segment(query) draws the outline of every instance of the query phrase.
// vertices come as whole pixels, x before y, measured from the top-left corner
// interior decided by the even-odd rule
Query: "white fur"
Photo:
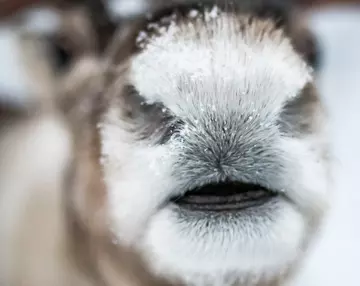
[[[269,111],[276,112],[287,99],[295,97],[298,93],[311,78],[310,70],[294,51],[287,38],[277,36],[273,38],[266,34],[261,40],[256,33],[256,29],[252,27],[243,35],[234,35],[234,28],[237,20],[223,16],[216,19],[206,27],[199,27],[192,25],[185,25],[181,26],[171,25],[166,33],[149,41],[144,51],[134,59],[131,70],[130,80],[140,93],[150,101],[161,101],[177,115],[184,113],[198,112],[199,104],[225,104],[227,109],[237,107],[239,103],[239,96],[243,97],[243,102],[247,104],[253,104],[252,108],[258,108],[265,103]],[[178,89],[179,85],[195,85],[200,89],[210,85],[207,95],[197,93],[196,89],[192,90],[193,94],[179,93]],[[208,40],[208,30],[214,31],[214,36]],[[226,88],[231,85],[231,94]],[[188,110],[191,106],[194,110]],[[213,86],[216,81],[217,87]],[[227,97],[224,101],[222,97]]]
[[[154,213],[156,209],[171,193],[172,186],[176,185],[174,181],[169,181],[171,178],[169,173],[171,164],[171,160],[164,160],[166,152],[165,148],[160,146],[156,148],[138,144],[131,144],[131,138],[127,139],[127,135],[119,125],[110,121],[117,116],[111,112],[108,117],[108,121],[100,129],[102,133],[103,143],[103,163],[105,170],[105,180],[109,188],[109,200],[111,216],[115,223],[114,227],[117,233],[122,233],[121,238],[123,242],[130,243],[136,240],[148,220]],[[151,184],[153,192],[146,192]],[[125,165],[127,176],[122,176],[124,169]],[[120,138],[125,141],[119,141]],[[128,192],[122,190],[129,190]]]
[[[217,227],[212,228],[205,225],[205,220],[201,223],[180,222],[170,207],[159,211],[152,219],[145,234],[142,248],[148,259],[150,267],[158,274],[165,274],[174,277],[182,277],[189,283],[200,285],[206,281],[222,281],[226,275],[234,276],[233,279],[237,279],[242,276],[248,277],[251,272],[256,280],[259,274],[266,277],[273,277],[274,273],[280,274],[284,269],[284,265],[292,262],[299,253],[299,239],[303,236],[306,227],[300,214],[286,203],[279,203],[278,207],[271,216],[277,223],[272,223],[267,217],[255,223],[247,218],[233,218]],[[216,282],[214,285],[225,285]]]

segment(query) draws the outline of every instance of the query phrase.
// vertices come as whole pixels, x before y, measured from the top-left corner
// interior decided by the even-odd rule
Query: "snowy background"
[[[320,92],[324,98],[329,110],[332,130],[332,142],[337,162],[334,186],[334,203],[323,236],[304,271],[303,278],[296,286],[360,286],[360,185],[358,181],[360,177],[360,93],[360,7],[334,7],[330,9],[315,13],[312,18],[312,27],[322,42],[325,57],[324,68],[319,83]]]
[[[332,7],[325,10],[314,12],[311,19],[313,29],[318,36],[323,46],[324,52],[324,65],[322,74],[319,80],[319,87],[329,109],[332,132],[332,142],[335,152],[337,165],[334,186],[334,204],[322,236],[298,282],[294,282],[296,286],[360,286],[360,185],[357,181],[360,177],[360,111],[360,7]],[[20,100],[27,90],[26,77],[20,70],[14,34],[8,27],[4,26],[0,28],[0,92],[6,91]],[[126,0],[133,5],[126,6],[130,14],[139,7],[131,0]],[[117,8],[124,12],[124,7]]]

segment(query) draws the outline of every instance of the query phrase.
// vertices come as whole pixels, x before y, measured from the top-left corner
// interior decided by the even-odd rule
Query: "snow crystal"
[[[100,123],[99,122],[96,126],[98,130],[101,130],[103,128],[104,124]]]
[[[216,6],[215,5],[211,11],[210,10],[209,16],[214,19],[217,18],[219,11],[218,7]]]
[[[157,30],[159,29],[159,25],[156,23],[149,23],[147,27],[148,29],[152,29]]]
[[[196,10],[192,10],[190,11],[188,16],[191,18],[196,18],[199,14],[200,13]]]
[[[147,33],[143,32],[145,31],[140,31],[136,40],[136,43],[140,43],[147,39],[148,37]]]
[[[102,156],[101,158],[100,156],[99,162],[101,166],[105,166],[106,162],[106,159]]]
[[[160,27],[158,30],[160,34],[165,34],[166,30],[166,27]]]
[[[219,10],[217,6],[214,6],[210,12],[209,11],[205,12],[205,21],[208,22],[212,20],[217,18],[219,14]]]

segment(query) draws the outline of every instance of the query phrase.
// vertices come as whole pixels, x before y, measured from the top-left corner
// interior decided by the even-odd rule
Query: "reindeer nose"
[[[249,208],[258,206],[264,204],[277,194],[259,185],[239,182],[230,182],[222,182],[209,184],[189,190],[184,195],[171,199],[172,202],[180,206],[196,211],[213,211],[217,212],[222,211],[238,211]]]

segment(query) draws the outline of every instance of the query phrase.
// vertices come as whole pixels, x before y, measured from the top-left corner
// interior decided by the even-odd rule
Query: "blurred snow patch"
[[[145,11],[148,7],[150,0],[109,0],[109,9],[115,18],[116,17],[130,17],[134,15],[137,15]]]
[[[10,95],[15,100],[20,100],[27,92],[26,75],[21,67],[21,63],[20,58],[18,52],[17,40],[16,35],[13,29],[9,26],[3,25],[0,29],[0,93],[6,93],[3,95]]]
[[[311,20],[312,25],[322,44],[324,52],[324,66],[319,81],[319,88],[329,110],[331,130],[331,139],[334,151],[336,165],[334,170],[333,199],[333,205],[323,232],[303,270],[298,280],[290,286],[337,286],[341,285],[352,286],[360,285],[359,269],[360,253],[360,224],[358,220],[360,213],[359,165],[360,161],[360,130],[359,126],[360,118],[359,108],[360,104],[360,39],[359,35],[360,23],[360,7],[335,7],[314,13]]]

